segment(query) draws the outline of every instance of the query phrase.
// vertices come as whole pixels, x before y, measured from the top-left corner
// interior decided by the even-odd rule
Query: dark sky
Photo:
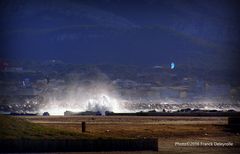
[[[147,0],[83,0],[79,1],[63,0],[1,0],[0,7],[1,12],[0,27],[1,28],[0,35],[1,57],[6,58],[36,60],[40,60],[59,59],[67,62],[89,64],[123,64],[146,65],[155,65],[169,63],[174,61],[178,64],[185,64],[203,68],[232,69],[237,69],[239,55],[240,27],[240,6],[237,0]]]

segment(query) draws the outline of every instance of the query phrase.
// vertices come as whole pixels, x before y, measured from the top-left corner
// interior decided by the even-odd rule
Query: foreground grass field
[[[228,132],[226,128],[227,124],[227,117],[152,117],[130,116],[75,116],[77,117],[53,116],[46,117],[40,116],[12,117],[0,116],[0,138],[29,138],[33,139],[42,138],[56,139],[97,138],[158,138],[159,143],[159,152],[135,152],[138,153],[154,153],[152,154],[161,153],[212,153],[216,154],[235,153],[240,153],[240,135],[237,133]],[[190,147],[183,147],[174,145],[178,142],[232,142],[235,146],[227,147],[200,147],[196,146]],[[86,128],[87,132],[83,133],[81,131],[81,121],[85,121],[87,126]],[[120,152],[112,152],[112,154],[118,153],[123,154]],[[92,154],[96,153],[88,153]]]
[[[202,137],[211,136],[218,136],[233,135],[225,131],[225,127],[227,124],[227,117],[153,117],[131,116],[76,116],[70,117],[60,116],[40,117],[34,116],[32,117],[21,117],[31,122],[36,123],[53,128],[63,130],[69,130],[77,133],[81,132],[81,122],[85,121],[87,125],[87,133],[95,136],[108,137],[114,137],[118,138],[125,137],[135,138],[164,137],[173,137],[196,136],[204,136]]]
[[[210,153],[217,154],[234,153],[238,154],[240,151],[240,135],[237,133],[232,133],[227,131],[226,127],[228,123],[228,117],[178,117],[174,116],[164,117],[159,116],[155,117],[147,116],[73,116],[69,117],[63,116],[51,116],[49,117],[36,116],[32,117],[21,117],[33,123],[36,123],[44,126],[61,130],[67,130],[78,133],[81,132],[81,122],[85,121],[87,126],[86,129],[88,134],[95,136],[108,137],[113,137],[117,138],[121,137],[132,138],[147,138],[151,137],[158,138],[159,144],[159,153]],[[176,142],[231,142],[235,145],[231,147],[196,147],[185,147],[175,146]],[[138,153],[150,153],[150,152],[135,152]],[[112,154],[120,153],[122,152],[112,152]],[[152,152],[151,153],[156,154],[156,152]],[[94,152],[89,154],[95,154]]]
[[[69,130],[65,129],[60,129],[44,126],[38,124],[32,123],[22,118],[16,117],[4,116],[0,116],[0,139],[75,139],[88,138],[92,138],[94,137],[88,134],[83,134]]]

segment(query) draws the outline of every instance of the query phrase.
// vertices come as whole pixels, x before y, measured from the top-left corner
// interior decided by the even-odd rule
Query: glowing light
[[[171,69],[174,69],[175,67],[175,63],[173,61],[171,64]]]

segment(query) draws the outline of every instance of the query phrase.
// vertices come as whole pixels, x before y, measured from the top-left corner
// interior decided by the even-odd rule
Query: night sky
[[[177,64],[185,64],[203,68],[230,69],[238,69],[239,50],[240,38],[240,6],[238,0],[129,0],[84,0],[80,1],[62,0],[43,0],[39,1],[31,0],[1,0],[0,5],[0,36],[1,59],[34,60],[41,60],[58,59],[67,62],[85,64],[116,64],[151,65],[159,65],[169,63],[173,61]]]

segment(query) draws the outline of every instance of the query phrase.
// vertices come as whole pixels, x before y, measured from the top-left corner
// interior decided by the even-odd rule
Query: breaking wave
[[[38,113],[48,112],[52,115],[63,115],[66,110],[73,111],[73,112],[88,111],[93,111],[97,112],[98,111],[102,113],[100,114],[105,114],[105,111],[122,112],[129,112],[125,107],[121,100],[122,100],[113,86],[109,85],[105,83],[91,83],[91,84],[87,86],[81,85],[76,86],[76,85],[68,87],[63,94],[62,92],[61,92],[57,94],[47,94],[45,97],[44,105],[40,108],[39,109]]]

